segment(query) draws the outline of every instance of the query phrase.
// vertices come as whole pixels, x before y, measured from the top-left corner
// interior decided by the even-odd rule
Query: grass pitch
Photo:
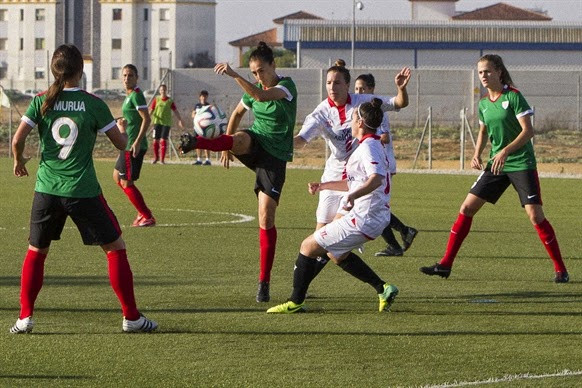
[[[444,251],[449,229],[475,176],[399,174],[394,179],[392,209],[404,222],[421,230],[411,249],[400,258],[376,258],[373,253],[385,247],[381,239],[367,244],[363,259],[386,280],[399,286],[400,293],[390,313],[378,314],[375,291],[330,264],[310,286],[309,314],[267,315],[265,309],[286,300],[291,291],[293,266],[301,240],[313,231],[316,198],[306,193],[306,182],[319,179],[321,171],[290,169],[277,217],[278,250],[273,272],[270,303],[258,304],[254,301],[258,271],[258,240],[253,173],[244,168],[203,167],[187,165],[145,165],[138,185],[159,222],[156,228],[137,229],[128,227],[136,214],[126,197],[110,179],[114,161],[97,161],[97,168],[104,194],[122,225],[134,276],[139,309],[160,324],[158,333],[143,335],[122,334],[120,308],[108,282],[105,256],[98,247],[85,247],[70,220],[61,240],[53,243],[46,263],[45,282],[36,306],[34,332],[30,335],[10,335],[7,331],[17,318],[20,270],[27,245],[28,221],[38,160],[30,161],[31,178],[18,179],[11,176],[12,161],[0,158],[0,267],[0,386],[170,387],[174,386],[293,387],[445,386],[449,383],[483,385],[498,379],[496,386],[571,387],[582,386],[582,305],[581,180],[542,178],[545,213],[554,226],[571,276],[571,284],[554,284],[552,264],[511,188],[495,206],[486,205],[477,216],[448,281],[420,274],[418,267],[436,262]]]

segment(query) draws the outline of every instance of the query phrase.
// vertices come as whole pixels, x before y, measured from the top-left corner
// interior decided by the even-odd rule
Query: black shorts
[[[155,124],[154,127],[153,132],[153,136],[155,140],[166,139],[168,139],[170,131],[170,126],[166,126],[159,124]]]
[[[35,192],[31,213],[30,226],[29,244],[39,249],[48,248],[53,240],[59,240],[67,218],[69,215],[77,227],[85,245],[103,245],[116,241],[121,235],[121,229],[115,215],[109,207],[103,195],[91,198],[66,198],[43,193]]]
[[[115,168],[119,173],[120,179],[128,181],[136,181],[139,179],[141,170],[143,163],[144,157],[147,150],[141,150],[137,157],[133,157],[131,151],[120,151],[120,154],[116,162]]]
[[[235,155],[240,162],[255,172],[256,176],[255,187],[254,189],[256,194],[260,191],[273,198],[278,204],[286,178],[286,166],[287,162],[275,157],[265,150],[256,139],[255,134],[248,130],[242,130],[251,137],[251,148],[249,153],[241,155]]]
[[[470,193],[491,203],[495,204],[507,188],[511,184],[518,193],[522,207],[525,205],[542,205],[541,192],[537,170],[530,170],[502,173],[496,176],[488,169],[481,173],[470,189]]]

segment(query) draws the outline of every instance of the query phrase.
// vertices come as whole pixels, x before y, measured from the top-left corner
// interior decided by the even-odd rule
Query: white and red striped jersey
[[[354,206],[345,217],[349,217],[351,221],[362,233],[371,238],[377,238],[389,222],[390,218],[389,202],[390,198],[390,174],[388,170],[388,162],[384,147],[379,140],[378,136],[366,135],[361,140],[358,146],[349,159],[346,166],[348,188],[350,192],[354,192],[364,184],[374,173],[385,177],[384,184],[380,186],[370,193],[355,200]]]
[[[374,97],[379,98],[383,100],[382,110],[387,111],[396,110],[394,103],[395,97],[382,96],[367,94],[355,94],[349,93],[347,103],[342,106],[338,106],[334,103],[329,98],[321,102],[312,113],[307,116],[298,135],[309,142],[318,136],[322,136],[325,140],[331,152],[326,162],[325,169],[321,180],[322,182],[346,179],[344,172],[346,163],[348,159],[358,145],[357,140],[352,138],[351,131],[351,120],[354,107],[356,107],[365,102],[370,102]]]

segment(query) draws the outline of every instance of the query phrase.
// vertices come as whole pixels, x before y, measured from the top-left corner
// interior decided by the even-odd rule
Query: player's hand
[[[130,151],[131,153],[134,158],[136,158],[139,154],[140,150],[140,146],[137,144],[135,143],[131,145]]]
[[[313,195],[315,195],[321,188],[321,183],[319,182],[312,182],[308,183],[308,192]]]
[[[346,211],[350,211],[353,208],[354,204],[355,198],[353,198],[351,194],[350,194],[345,197],[345,203],[342,207],[342,209]]]
[[[492,162],[491,170],[494,175],[498,175],[502,173],[507,157],[507,155],[505,148],[501,150],[493,157]]]
[[[220,159],[223,166],[224,167],[228,169],[229,169],[230,162],[234,160],[234,158],[232,154],[228,151],[222,151],[221,153],[221,157]]]
[[[229,76],[234,77],[238,75],[230,66],[228,63],[219,63],[215,65],[214,70],[215,73],[220,75],[224,75],[225,74]]]
[[[471,161],[471,168],[481,170],[483,170],[483,167],[481,158],[478,156],[474,156]]]
[[[404,67],[395,77],[395,82],[396,86],[400,89],[404,89],[406,87],[409,82],[411,76],[411,72],[410,68],[406,67]]]
[[[28,176],[29,175],[27,169],[25,165],[31,159],[29,158],[24,157],[19,160],[14,162],[14,175],[18,177]]]
[[[127,120],[122,117],[120,117],[116,119],[116,121],[117,125],[120,131],[120,132],[124,133],[126,130],[127,124]]]

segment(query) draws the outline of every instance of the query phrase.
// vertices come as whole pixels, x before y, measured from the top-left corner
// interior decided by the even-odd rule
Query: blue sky
[[[216,58],[217,62],[234,62],[234,50],[227,42],[275,27],[272,20],[276,18],[302,10],[328,19],[341,20],[351,20],[352,14],[352,0],[217,0],[217,18],[216,31],[217,35]],[[456,3],[456,10],[461,11],[468,11],[502,2],[523,8],[536,8],[548,11],[548,15],[556,21],[575,22],[582,23],[582,0],[461,0]],[[357,12],[356,19],[369,20],[388,19],[397,20],[410,19],[410,0],[361,0],[364,4],[364,9]]]

